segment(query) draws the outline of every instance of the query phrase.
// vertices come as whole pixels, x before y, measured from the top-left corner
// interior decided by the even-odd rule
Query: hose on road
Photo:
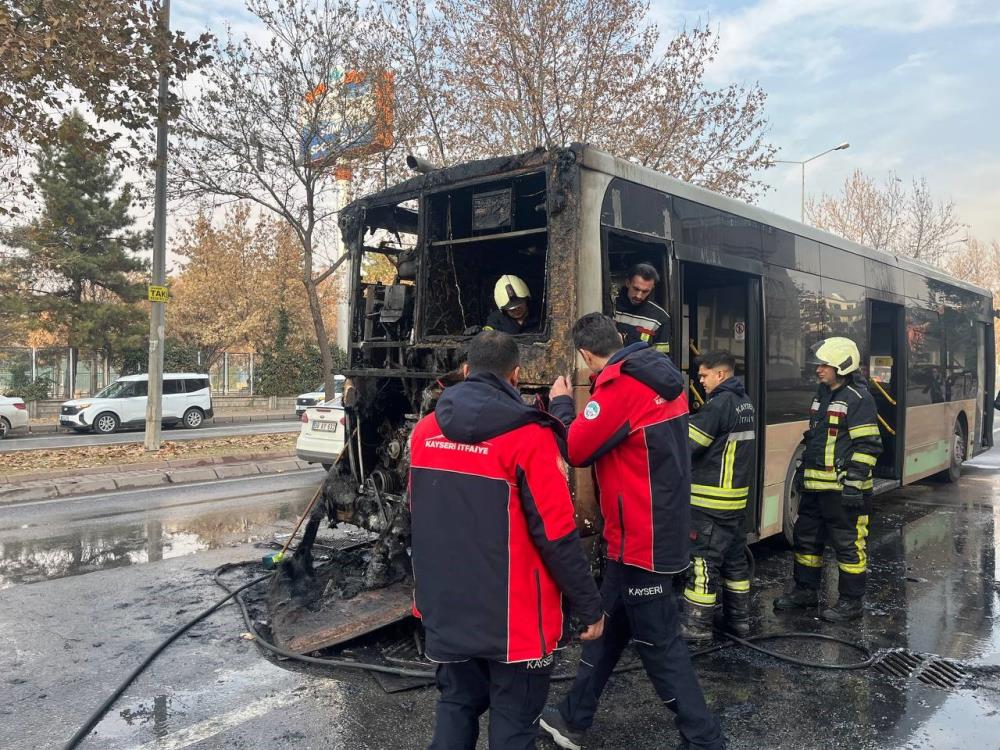
[[[345,659],[312,657],[292,652],[270,642],[259,633],[254,625],[241,593],[271,578],[274,572],[256,578],[234,589],[220,578],[227,571],[256,563],[227,563],[213,571],[213,581],[227,592],[226,596],[174,631],[145,658],[87,720],[66,744],[63,750],[73,750],[95,727],[125,691],[150,664],[179,637],[231,600],[236,601],[248,632],[254,636],[254,641],[261,649],[284,658],[317,665],[387,674],[396,676],[426,679],[428,685],[433,683],[435,674],[433,670],[409,669]],[[706,648],[690,652],[692,658],[717,652],[738,645],[787,663],[809,668],[833,670],[857,670],[869,668],[876,658],[867,647],[852,641],[823,634],[803,632],[783,632],[755,636],[745,639],[726,633],[728,641]],[[784,640],[788,639],[820,640],[839,644],[854,649],[863,655],[862,661],[843,664],[809,661],[764,648],[756,643],[763,641]],[[641,664],[615,668],[615,673],[624,673],[643,669]],[[574,679],[574,673],[552,675],[552,681],[564,681]]]

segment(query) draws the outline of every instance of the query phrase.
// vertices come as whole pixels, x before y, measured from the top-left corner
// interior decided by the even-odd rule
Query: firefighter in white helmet
[[[823,552],[826,542],[834,549],[839,569],[839,597],[836,605],[823,608],[819,616],[830,622],[848,622],[862,616],[866,580],[867,558],[866,544],[872,487],[872,471],[882,450],[877,408],[860,371],[860,353],[853,340],[832,336],[811,347],[809,363],[815,365],[819,388],[812,403],[809,425],[801,443],[804,452],[793,481],[801,493],[798,516],[794,528],[794,588],[774,601],[776,611],[817,607],[823,564]]]
[[[504,274],[497,281],[494,287],[494,300],[498,309],[491,312],[482,330],[496,330],[512,335],[537,332],[539,325],[539,319],[532,311],[530,290],[527,285],[520,277],[510,274]]]

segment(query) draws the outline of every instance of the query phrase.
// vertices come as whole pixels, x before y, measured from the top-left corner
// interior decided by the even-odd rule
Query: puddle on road
[[[26,584],[174,558],[216,548],[273,539],[275,532],[297,518],[300,503],[284,503],[251,511],[246,510],[221,512],[217,511],[182,519],[156,520],[87,528],[70,533],[23,541],[0,542],[0,590],[19,584]]]

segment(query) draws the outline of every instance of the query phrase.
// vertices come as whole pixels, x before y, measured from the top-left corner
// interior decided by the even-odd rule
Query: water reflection
[[[954,486],[915,486],[879,499],[869,542],[871,564],[866,614],[859,627],[838,627],[818,621],[815,612],[777,616],[770,607],[791,573],[788,549],[778,541],[758,545],[756,616],[763,633],[793,630],[825,633],[855,640],[874,649],[900,648],[947,657],[972,666],[1000,665],[1000,630],[996,621],[1000,605],[1000,579],[996,551],[1000,538],[1000,509],[970,501],[976,487],[967,481]],[[996,724],[983,718],[997,715],[1000,691],[996,678],[974,673],[966,687],[953,691],[935,689],[918,682],[888,677],[868,669],[845,673],[791,668],[766,658],[736,651],[699,661],[699,671],[727,720],[741,722],[741,733],[781,739],[769,746],[812,747],[818,735],[829,738],[824,747],[883,748],[927,748],[996,747]],[[840,646],[775,642],[781,650],[804,659],[844,663],[857,660],[857,654]],[[828,558],[823,596],[831,602],[837,597],[836,565]],[[774,701],[800,718],[793,725],[785,721],[783,711],[774,711]]]
[[[209,513],[188,519],[155,520],[104,527],[92,527],[64,534],[21,541],[0,542],[0,590],[19,584],[31,583],[173,558],[224,546],[260,541],[273,536],[273,523],[296,518],[297,504],[283,504],[278,506],[251,511]]]

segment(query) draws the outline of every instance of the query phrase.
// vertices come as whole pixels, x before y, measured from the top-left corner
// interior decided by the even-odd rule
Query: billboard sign
[[[371,76],[361,72],[337,68],[333,71],[326,82],[321,82],[304,96],[300,146],[303,163],[312,167],[321,167],[336,161],[347,160],[388,150],[393,144],[393,73],[387,72]]]

